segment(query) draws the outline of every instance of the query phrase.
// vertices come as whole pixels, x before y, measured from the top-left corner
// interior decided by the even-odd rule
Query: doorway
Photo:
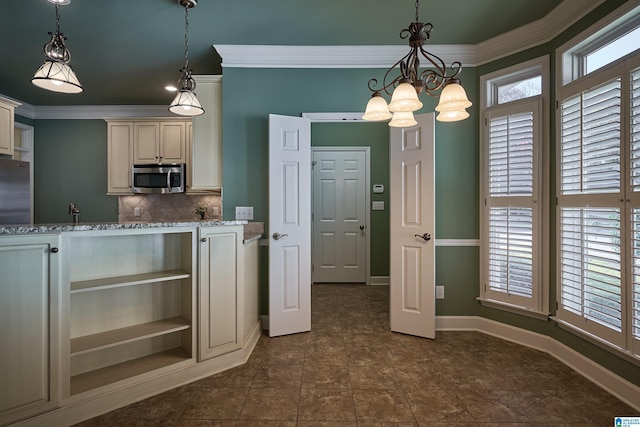
[[[370,245],[369,228],[370,147],[312,147],[312,283],[368,283],[369,275],[369,249]]]

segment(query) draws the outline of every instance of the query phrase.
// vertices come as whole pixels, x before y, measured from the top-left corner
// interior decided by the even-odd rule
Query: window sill
[[[551,316],[550,319],[556,322],[560,328],[565,330],[585,340],[626,360],[636,365],[640,366],[640,357],[623,348],[602,339],[588,332],[581,329],[566,321],[560,319],[556,316]]]
[[[545,321],[549,319],[549,312],[542,312],[530,309],[520,306],[503,302],[497,300],[489,299],[478,297],[477,300],[484,306],[491,308],[509,312],[529,317],[540,320],[545,320]]]

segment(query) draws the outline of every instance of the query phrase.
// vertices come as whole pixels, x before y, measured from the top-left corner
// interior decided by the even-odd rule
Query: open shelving
[[[69,233],[64,242],[65,251],[70,252],[66,269],[69,320],[68,331],[67,396],[73,396],[108,386],[123,386],[136,377],[162,369],[167,370],[180,367],[187,363],[195,363],[195,330],[194,326],[195,308],[195,229],[166,228],[161,229],[124,230],[120,232],[87,232]]]

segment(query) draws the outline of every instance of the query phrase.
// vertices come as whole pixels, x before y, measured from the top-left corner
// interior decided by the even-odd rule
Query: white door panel
[[[367,276],[366,261],[367,249],[366,227],[367,219],[367,161],[366,150],[331,148],[327,147],[319,148],[315,146],[313,155],[314,163],[313,178],[314,182],[313,263],[313,282],[354,283],[365,283]]]
[[[390,206],[390,322],[392,331],[430,338],[435,338],[435,250],[434,246],[435,214],[434,135],[434,113],[415,116],[419,125],[409,128],[395,128],[391,130],[390,147]],[[428,240],[418,237],[427,235]]]
[[[311,172],[310,119],[285,116],[269,115],[269,231],[271,235],[269,249],[269,336],[276,336],[308,331],[311,327],[311,246]]]

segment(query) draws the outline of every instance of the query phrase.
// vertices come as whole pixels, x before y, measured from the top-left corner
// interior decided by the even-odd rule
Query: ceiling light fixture
[[[196,84],[192,76],[192,71],[189,67],[188,54],[188,10],[196,6],[197,0],[177,0],[179,4],[185,8],[185,62],[184,67],[180,70],[181,76],[177,83],[178,92],[169,107],[170,111],[179,115],[194,116],[203,114],[204,110],[198,100],[194,91]]]
[[[69,64],[71,57],[70,51],[65,46],[64,41],[67,38],[60,31],[60,22],[59,5],[69,5],[71,0],[47,0],[55,4],[56,20],[56,33],[48,33],[51,37],[50,41],[44,45],[43,51],[46,58],[45,62],[36,72],[31,80],[34,85],[47,90],[64,93],[79,93],[83,91],[83,88]]]
[[[457,77],[461,73],[462,65],[458,60],[450,65],[451,73],[447,76],[447,68],[443,60],[437,56],[424,50],[423,46],[429,38],[433,27],[431,23],[423,23],[419,21],[419,0],[415,2],[415,21],[400,32],[400,37],[404,39],[409,38],[410,51],[385,72],[382,88],[378,88],[378,80],[374,78],[368,81],[368,87],[373,93],[362,119],[369,121],[379,121],[391,119],[388,126],[397,127],[415,126],[416,122],[412,114],[423,106],[417,95],[423,91],[435,98],[441,90],[439,103],[435,109],[439,114],[436,119],[440,121],[457,121],[465,119],[470,115],[464,110],[472,105],[467,96]],[[390,80],[389,75],[398,65],[400,69],[400,75]],[[428,68],[420,72],[421,60],[420,56],[426,59]],[[391,101],[388,105],[380,91],[392,96]]]

